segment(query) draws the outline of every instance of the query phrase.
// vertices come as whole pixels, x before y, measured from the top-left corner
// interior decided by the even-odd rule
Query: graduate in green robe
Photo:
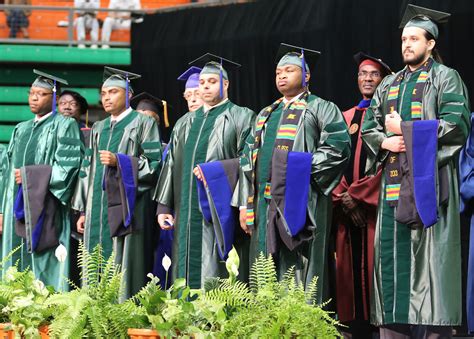
[[[6,257],[10,251],[20,245],[23,246],[8,261],[4,269],[18,261],[20,270],[30,266],[36,277],[57,290],[65,290],[68,286],[66,279],[68,275],[69,266],[66,257],[69,246],[70,228],[69,222],[70,202],[75,185],[81,161],[81,144],[79,127],[74,119],[57,114],[56,109],[56,92],[59,92],[59,82],[68,83],[64,80],[41,72],[35,71],[39,75],[30,88],[28,100],[30,108],[35,117],[30,120],[20,123],[15,128],[7,152],[8,167],[4,177],[3,201],[0,212],[3,216],[2,257]],[[35,185],[25,183],[24,170],[40,165],[50,166],[49,190],[57,206],[54,212],[54,230],[57,245],[40,251],[30,247],[29,243],[33,240],[30,234],[25,238],[19,236],[14,213],[14,203],[22,183],[22,193],[28,193],[27,188]],[[30,209],[25,205],[25,218],[31,213]],[[41,230],[35,222],[34,229]]]
[[[5,182],[5,173],[7,172],[8,166],[7,150],[7,146],[3,144],[0,144],[0,206],[2,205],[3,197],[3,190]],[[0,225],[3,225],[2,220],[0,220]],[[0,215],[0,218],[3,218],[3,215]],[[1,233],[1,228],[0,231]]]
[[[82,168],[76,198],[73,204],[73,208],[83,213],[77,224],[78,232],[84,234],[84,244],[89,251],[100,243],[106,258],[115,252],[117,262],[125,272],[123,299],[133,295],[145,284],[147,273],[151,271],[153,253],[147,253],[145,244],[150,227],[156,227],[152,202],[152,191],[155,187],[160,168],[162,149],[158,126],[155,120],[130,108],[129,101],[133,92],[128,81],[139,77],[139,75],[106,67],[101,93],[102,101],[105,111],[111,115],[103,120],[95,123],[92,128],[90,142]],[[134,206],[129,205],[128,215],[131,219],[130,223],[124,219],[117,232],[111,232],[111,224],[115,222],[116,213],[109,214],[109,201],[116,198],[116,194],[109,198],[104,181],[111,170],[122,169],[118,160],[123,156],[138,163],[138,173],[130,173],[129,178],[136,185],[132,190]]]
[[[158,221],[162,229],[174,228],[172,278],[186,278],[188,284],[194,288],[201,288],[208,277],[227,277],[226,265],[219,256],[217,248],[213,226],[204,219],[200,210],[194,170],[198,164],[220,160],[238,158],[243,149],[255,115],[250,109],[238,106],[228,99],[229,78],[225,68],[236,67],[236,64],[225,59],[211,54],[207,54],[196,61],[197,64],[207,62],[199,74],[199,93],[205,105],[195,111],[186,113],[175,125],[170,141],[168,154],[157,186],[156,199],[158,203]],[[239,229],[235,239],[235,244],[241,258],[247,255],[248,237]],[[239,277],[245,280],[248,268],[244,266]]]
[[[362,129],[362,136],[367,148],[367,172],[374,175],[381,166],[383,171],[378,210],[375,239],[373,292],[372,296],[371,323],[381,326],[381,336],[390,337],[400,335],[416,337],[451,337],[451,326],[461,325],[461,255],[459,201],[457,170],[457,157],[468,136],[470,111],[467,90],[460,76],[455,70],[441,64],[435,49],[438,36],[438,24],[447,21],[449,14],[409,5],[402,21],[402,55],[406,68],[385,78],[379,86],[367,111]],[[427,135],[417,143],[415,129],[434,122],[433,136]],[[406,173],[413,176],[413,185],[402,186]],[[403,215],[414,207],[415,219],[411,222]],[[417,160],[432,156],[434,163],[428,161],[420,168]],[[403,170],[402,158],[411,162],[409,171]],[[432,193],[419,200],[420,194],[430,188]],[[435,143],[432,151],[427,151],[432,137]],[[419,171],[432,171],[431,175],[420,176]],[[424,219],[425,214],[434,214],[429,221]],[[414,128],[412,134],[406,132],[406,127]],[[423,150],[415,157],[415,152],[420,146]],[[411,204],[399,205],[412,198]],[[398,177],[402,173],[402,182]]]
[[[309,92],[310,65],[314,65],[320,53],[315,51],[285,44],[281,44],[277,57],[276,78],[276,86],[283,97],[261,111],[257,117],[256,122],[248,141],[247,151],[241,162],[241,226],[246,232],[251,233],[250,259],[252,264],[260,252],[274,255],[280,279],[293,264],[299,280],[307,285],[313,277],[318,277],[318,303],[327,298],[328,288],[327,256],[330,231],[332,203],[330,193],[338,183],[351,155],[350,139],[342,113],[334,103],[322,99]]]

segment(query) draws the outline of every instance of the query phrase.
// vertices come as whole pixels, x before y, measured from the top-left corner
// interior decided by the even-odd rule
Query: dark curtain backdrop
[[[334,102],[343,110],[355,105],[360,99],[356,82],[356,67],[352,57],[357,51],[365,51],[383,59],[395,70],[402,68],[399,21],[409,0],[378,1],[374,0],[263,0],[248,3],[214,7],[188,9],[146,16],[144,22],[132,27],[132,71],[144,75],[134,86],[139,90],[146,90],[168,101],[172,106],[172,122],[186,111],[186,104],[182,96],[184,84],[175,79],[188,67],[188,62],[209,51],[243,64],[240,70],[230,73],[230,100],[258,111],[278,97],[274,82],[275,54],[281,41],[322,51],[322,55],[312,73],[310,88],[312,92],[321,97]],[[458,70],[472,94],[474,70],[472,37],[474,32],[474,0],[418,0],[411,3],[452,13],[452,18],[441,34],[438,45],[446,64]]]
[[[134,86],[139,90],[145,90],[169,101],[173,108],[172,122],[187,111],[187,107],[182,95],[184,85],[175,79],[188,67],[188,62],[209,51],[241,63],[242,67],[238,72],[230,73],[230,99],[236,103],[258,111],[279,97],[274,85],[275,57],[280,41],[321,51],[322,55],[311,75],[310,90],[321,97],[334,102],[343,110],[356,105],[360,99],[356,81],[357,69],[352,57],[357,51],[365,51],[386,61],[395,71],[402,68],[399,21],[409,0],[380,1],[376,0],[263,0],[250,3],[204,8],[189,9],[146,16],[143,23],[132,27],[132,71],[144,75]],[[410,3],[452,13],[451,21],[444,28],[437,44],[446,64],[459,71],[469,90],[473,95],[474,77],[473,48],[474,22],[474,0],[417,0]],[[466,259],[469,225],[465,219],[462,226],[463,256]],[[165,140],[169,134],[169,130],[164,133]],[[462,271],[466,273],[466,260]]]

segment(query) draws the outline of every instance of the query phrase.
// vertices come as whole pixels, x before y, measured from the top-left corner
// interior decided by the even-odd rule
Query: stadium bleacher
[[[18,122],[31,119],[32,115],[28,106],[27,92],[35,76],[31,69],[36,68],[66,78],[70,85],[66,88],[78,91],[86,98],[92,110],[100,110],[99,86],[102,79],[103,65],[108,65],[120,68],[128,68],[131,62],[130,48],[92,49],[79,49],[74,46],[67,46],[67,28],[58,26],[58,22],[68,20],[68,11],[40,10],[33,10],[30,19],[29,33],[31,44],[0,44],[0,143],[8,143],[14,127]],[[142,8],[151,11],[160,8],[185,4],[190,0],[141,0]],[[53,6],[69,8],[74,6],[74,0],[32,0],[32,6]],[[114,30],[111,39],[113,41],[130,42],[130,30]],[[8,29],[5,15],[0,14],[0,39],[8,38]],[[66,45],[34,45],[35,40],[49,40],[57,42],[64,41]],[[107,8],[109,0],[101,0],[101,8]],[[100,12],[99,18],[105,18],[107,12]],[[20,33],[18,38],[23,38]]]

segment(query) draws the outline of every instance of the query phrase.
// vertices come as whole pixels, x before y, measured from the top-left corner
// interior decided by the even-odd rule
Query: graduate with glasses
[[[28,93],[28,101],[33,118],[18,124],[15,128],[7,150],[7,169],[5,173],[0,212],[3,218],[1,245],[3,259],[15,248],[22,245],[6,263],[4,270],[18,262],[18,269],[30,268],[38,279],[46,285],[51,285],[57,290],[68,290],[68,284],[64,278],[68,276],[69,264],[67,259],[70,236],[70,203],[79,170],[82,157],[79,126],[74,119],[57,114],[56,101],[60,83],[67,84],[66,80],[35,70],[37,76]]]
[[[365,172],[367,155],[361,137],[361,128],[367,108],[377,87],[386,75],[391,74],[389,66],[379,59],[359,51],[354,57],[358,72],[357,80],[360,94],[362,98],[356,106],[342,113],[349,130],[351,141],[351,159],[339,184],[332,193],[334,209],[333,230],[335,237],[336,278],[335,276],[337,311],[339,320],[350,327],[342,330],[346,333],[350,333],[353,338],[370,338],[373,332],[377,331],[370,323],[370,298],[372,283],[373,255],[376,215],[376,209],[378,201],[380,181],[380,173],[373,176],[366,176]]]

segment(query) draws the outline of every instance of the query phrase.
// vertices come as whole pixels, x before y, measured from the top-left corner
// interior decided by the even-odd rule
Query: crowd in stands
[[[108,12],[104,20],[98,18],[98,11],[101,7],[100,0],[74,0],[74,7],[84,9],[75,13],[74,24],[79,48],[86,48],[86,33],[90,34],[90,48],[98,48],[99,41],[103,49],[109,48],[112,31],[117,29],[130,30],[132,19],[132,13],[129,11],[118,12],[116,11]],[[29,38],[28,29],[30,22],[29,18],[33,11],[22,8],[5,9],[6,21],[9,31],[9,38]],[[140,10],[141,6],[140,0],[110,0],[108,7],[109,9]],[[19,6],[32,5],[31,0],[4,0],[5,5]],[[101,36],[99,40],[99,29],[102,28]]]
[[[157,0],[152,4],[145,1],[143,5],[140,0],[111,0],[107,2],[99,0],[73,0],[65,1],[59,6],[57,2],[41,1],[23,0],[0,0],[0,4],[8,5],[13,7],[4,10],[6,20],[4,26],[0,24],[0,28],[9,30],[8,39],[15,39],[19,38],[30,39],[28,29],[30,25],[36,28],[37,21],[48,22],[56,28],[74,25],[77,47],[82,48],[89,46],[94,49],[100,46],[104,49],[110,48],[110,40],[119,41],[128,40],[128,35],[118,39],[112,35],[113,30],[129,31],[132,22],[141,22],[143,15],[132,11],[148,10],[152,8],[190,3],[226,3],[226,0],[209,0],[165,1]],[[61,14],[73,7],[81,10],[75,11],[73,23],[63,19],[57,22],[54,15],[42,15],[37,19],[31,16],[32,12],[46,11],[34,8],[28,10],[23,7],[14,8],[14,6],[58,6],[59,10],[53,10],[54,14]],[[65,33],[62,39],[57,37],[58,31],[43,32],[43,40],[66,40]],[[125,10],[105,12],[106,8],[114,10]],[[241,0],[237,2],[247,2]],[[32,40],[36,40],[33,35]],[[71,35],[67,39],[72,39]]]

